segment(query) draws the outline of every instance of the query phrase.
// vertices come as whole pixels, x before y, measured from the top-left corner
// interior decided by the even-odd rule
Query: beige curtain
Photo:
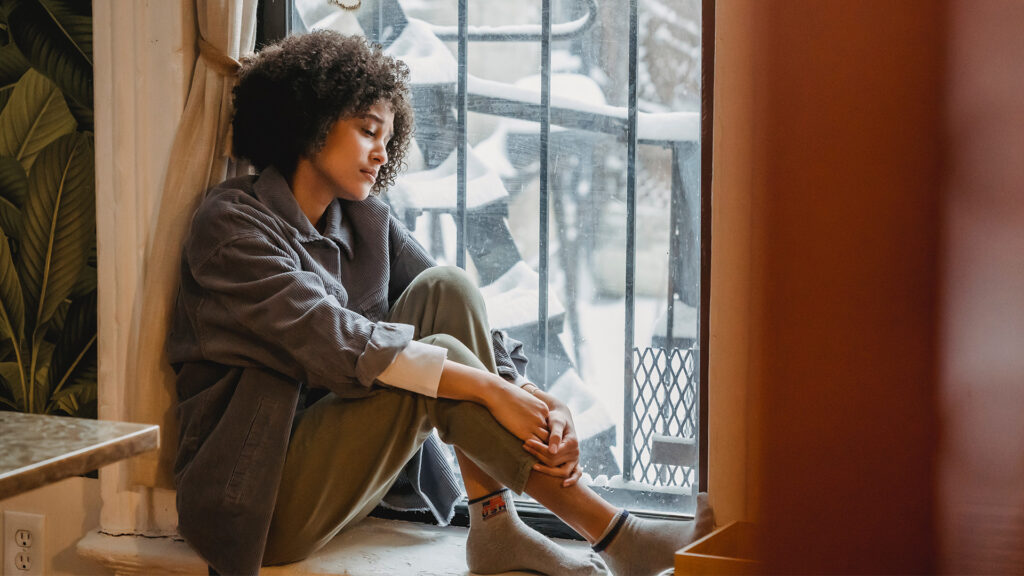
[[[126,397],[131,421],[160,424],[161,430],[161,450],[132,460],[131,478],[135,484],[172,488],[171,472],[177,438],[177,424],[174,414],[174,376],[163,349],[179,277],[180,250],[192,215],[205,190],[229,176],[231,95],[240,56],[254,50],[257,0],[195,0],[199,51],[186,104],[175,138],[159,205],[145,250],[142,269],[142,290],[136,306],[129,341]]]

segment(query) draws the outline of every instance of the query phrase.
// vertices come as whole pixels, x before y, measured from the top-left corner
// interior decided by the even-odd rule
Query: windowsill
[[[442,527],[402,521],[367,518],[337,537],[315,555],[301,562],[261,569],[261,574],[268,576],[304,575],[394,576],[400,574],[428,573],[437,576],[469,576],[465,561],[466,527]],[[92,532],[77,545],[79,553],[123,574],[173,573],[178,574],[205,574],[205,564],[183,541],[167,538],[151,538],[126,536],[114,537]],[[589,548],[584,541],[556,540],[559,544],[571,549],[582,551]],[[526,572],[508,572],[503,576],[528,576]]]
[[[351,529],[338,536],[314,556],[302,562],[283,567],[266,568],[261,573],[270,576],[282,576],[286,574],[349,574],[353,576],[390,576],[398,574],[425,573],[440,576],[462,576],[469,574],[465,561],[466,528],[451,526],[441,527],[402,521],[367,518]],[[558,539],[559,544],[570,548],[584,550],[588,548],[586,542]],[[523,572],[510,572],[505,575],[528,575]]]

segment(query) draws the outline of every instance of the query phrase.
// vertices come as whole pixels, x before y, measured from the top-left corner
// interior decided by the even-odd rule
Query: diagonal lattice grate
[[[652,436],[656,434],[691,439],[696,439],[697,429],[698,370],[696,359],[700,356],[697,347],[687,349],[652,347],[634,348],[633,404],[632,408],[633,426],[632,450],[633,454],[632,479],[653,485],[688,487],[695,481],[695,468],[653,463],[652,458]]]

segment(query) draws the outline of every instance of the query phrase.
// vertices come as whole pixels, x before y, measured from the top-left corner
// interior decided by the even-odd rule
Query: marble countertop
[[[159,447],[159,426],[0,411],[0,500],[70,476],[81,474]]]

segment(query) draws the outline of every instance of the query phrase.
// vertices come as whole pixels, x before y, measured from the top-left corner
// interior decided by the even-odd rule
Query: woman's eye
[[[372,137],[376,137],[376,133],[372,130],[368,129],[364,129],[364,131],[368,136]]]

